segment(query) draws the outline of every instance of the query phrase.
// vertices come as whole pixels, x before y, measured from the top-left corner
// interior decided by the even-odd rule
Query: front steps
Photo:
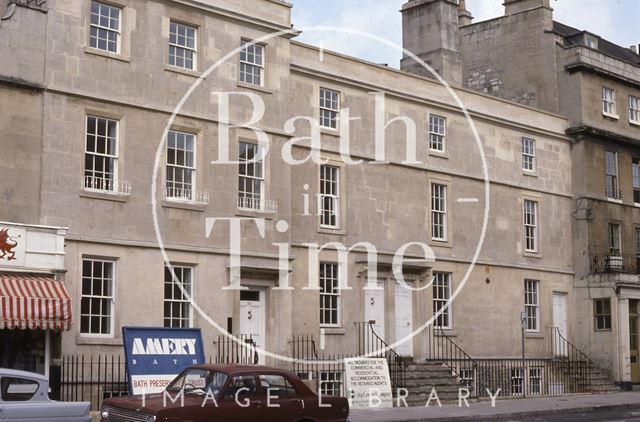
[[[409,406],[425,406],[429,400],[430,395],[434,389],[437,396],[441,403],[458,403],[459,389],[462,388],[457,379],[452,373],[450,369],[440,363],[432,362],[414,363],[407,363],[405,378],[405,387],[408,392],[408,396],[406,400]],[[437,401],[434,394],[429,406],[437,406]]]
[[[620,392],[620,388],[613,383],[608,376],[607,372],[595,367],[592,367],[590,375],[591,392],[594,394],[604,394]]]

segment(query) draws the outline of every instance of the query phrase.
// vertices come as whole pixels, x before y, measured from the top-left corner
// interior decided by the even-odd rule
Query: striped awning
[[[63,284],[52,277],[16,274],[6,274],[0,274],[0,329],[37,329],[70,330],[72,322],[71,297]]]

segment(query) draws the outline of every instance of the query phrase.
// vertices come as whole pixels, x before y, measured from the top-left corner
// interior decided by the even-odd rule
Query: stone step
[[[440,363],[434,362],[413,362],[407,365],[405,376],[405,387],[409,393],[406,399],[408,406],[425,406],[434,388],[440,403],[456,403],[458,400],[460,384],[449,368]],[[436,407],[437,403],[433,397],[431,404]]]

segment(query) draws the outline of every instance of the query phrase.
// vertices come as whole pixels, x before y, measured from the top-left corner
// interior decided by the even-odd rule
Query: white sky
[[[310,28],[317,26],[328,26],[361,31],[376,35],[401,46],[402,40],[401,15],[399,11],[405,0],[289,0],[293,5],[293,22],[296,28],[306,29],[299,40],[317,45],[321,43],[326,48],[379,63],[386,63],[394,67],[398,66],[402,51],[382,45],[373,39],[342,32],[315,31]],[[568,25],[593,32],[613,42],[627,47],[633,44],[640,44],[640,0],[551,0],[554,11],[554,19]],[[503,15],[503,0],[467,0],[467,7],[473,15],[476,22]]]

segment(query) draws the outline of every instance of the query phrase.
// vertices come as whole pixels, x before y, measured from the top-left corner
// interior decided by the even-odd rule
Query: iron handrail
[[[593,361],[589,356],[565,338],[562,333],[559,327],[550,327],[552,332],[551,341],[551,346],[552,360],[561,365],[562,369],[571,376],[583,381],[587,391],[591,391],[591,371],[593,367]]]
[[[431,340],[430,344],[431,348],[429,360],[440,362],[450,369],[453,375],[457,377],[460,383],[465,385],[473,395],[477,395],[478,386],[473,384],[478,382],[480,378],[477,373],[478,366],[478,362],[467,353],[447,335],[442,327],[434,327],[430,327],[431,336]],[[463,372],[465,370],[473,370],[472,376],[473,376],[475,383],[470,383],[464,381],[468,379]],[[437,329],[437,335],[433,331]]]
[[[406,364],[403,358],[382,339],[376,332],[374,328],[375,321],[355,322],[354,324],[358,327],[359,334],[358,339],[358,351],[360,355],[367,355],[373,357],[377,356],[386,359],[388,363],[392,387],[396,389],[405,387],[405,380]]]

